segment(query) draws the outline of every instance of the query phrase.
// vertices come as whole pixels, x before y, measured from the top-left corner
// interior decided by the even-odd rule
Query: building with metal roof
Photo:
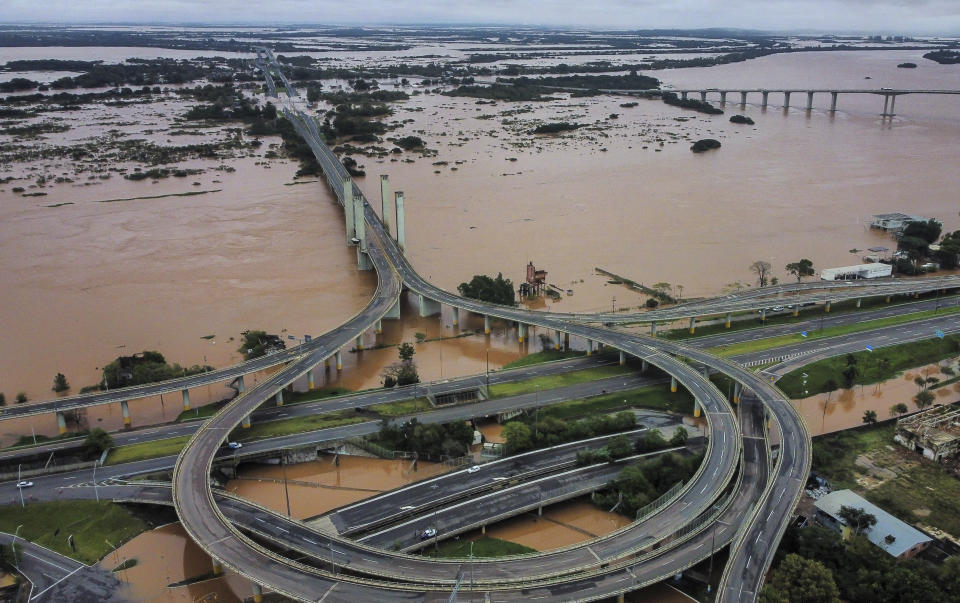
[[[845,506],[860,509],[874,516],[878,522],[873,526],[861,532],[874,544],[895,558],[904,559],[913,557],[934,541],[927,535],[888,513],[850,490],[839,490],[827,494],[815,501],[817,521],[848,536],[850,530],[839,516],[841,508]]]

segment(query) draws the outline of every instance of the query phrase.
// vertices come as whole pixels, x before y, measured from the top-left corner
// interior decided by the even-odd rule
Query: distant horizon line
[[[907,32],[875,29],[869,30],[827,30],[811,28],[793,29],[766,29],[720,26],[698,27],[632,27],[556,25],[520,23],[442,22],[421,23],[415,22],[391,22],[377,23],[367,22],[305,23],[282,21],[266,22],[254,21],[218,22],[192,21],[104,21],[98,20],[66,22],[39,21],[0,21],[0,27],[38,27],[61,28],[92,26],[117,27],[154,27],[177,28],[197,27],[221,29],[258,27],[263,28],[295,28],[299,30],[318,28],[369,28],[373,29],[388,28],[460,28],[549,30],[553,31],[610,32],[729,32],[753,35],[792,36],[867,36],[876,35],[889,36],[960,37],[960,33],[934,32]]]

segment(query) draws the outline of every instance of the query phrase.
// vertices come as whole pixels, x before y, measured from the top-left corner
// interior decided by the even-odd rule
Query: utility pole
[[[291,511],[289,494],[286,468],[285,459],[285,453],[286,449],[281,449],[281,462],[286,503],[288,517],[291,517]]]
[[[22,509],[25,505],[23,495],[23,487],[20,486],[21,478],[21,470],[22,464],[18,464],[18,489],[20,496]]]
[[[98,491],[98,486],[96,480],[96,469],[99,461],[95,460],[93,468],[93,483],[95,491],[96,501],[98,502],[100,501]]]

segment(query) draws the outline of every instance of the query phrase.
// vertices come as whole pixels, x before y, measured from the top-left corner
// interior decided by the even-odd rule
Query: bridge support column
[[[733,396],[733,400],[732,400],[734,404],[739,404],[740,398],[742,391],[742,385],[737,381],[734,385]]]
[[[827,313],[829,313],[831,308],[831,303],[828,299],[826,302],[825,300],[825,306],[824,311]]]
[[[721,105],[725,105],[726,104],[726,100],[727,92],[725,91],[721,91],[720,94],[720,101]]]
[[[64,434],[67,432],[67,428],[65,416],[61,412],[57,412],[56,415],[58,426],[59,434]]]
[[[183,411],[189,411],[191,408],[189,394],[189,390],[184,388],[181,392],[182,396],[183,406]]]
[[[656,337],[657,329],[657,327],[656,322],[651,322],[650,327],[651,331],[650,332],[651,337]]]
[[[355,229],[356,236],[360,241],[357,251],[357,264],[359,270],[373,270],[373,265],[367,253],[367,245],[365,227],[365,214],[363,200],[360,196],[354,199],[354,207]]]
[[[728,312],[726,316],[725,324],[725,328],[729,329],[731,326],[732,317],[732,313]]]
[[[357,335],[357,336],[355,340],[355,347],[357,351],[363,351],[364,347],[363,346],[363,332],[362,332]]]
[[[238,394],[243,394],[245,391],[244,377],[245,376],[241,375],[237,377],[236,381]]]
[[[695,317],[690,317],[689,322],[689,333],[694,335],[695,331]]]
[[[223,567],[221,563],[216,559],[212,559],[212,569],[214,576],[218,576],[223,574]]]
[[[626,362],[626,356],[625,352],[621,351],[619,353],[619,365],[623,366]]]
[[[761,319],[760,317],[762,323],[765,323],[766,317],[766,309],[761,309],[760,311],[761,317]]]
[[[381,201],[382,205],[381,210],[381,218],[384,228],[389,237],[390,231],[390,223],[391,223],[389,214],[390,210],[390,187],[388,175],[384,174],[381,177]]]
[[[335,354],[336,366],[337,371],[342,371],[342,352],[341,350],[337,350]]]
[[[351,178],[347,177],[342,180],[342,200],[345,213],[345,220],[346,236],[348,245],[353,245],[352,239],[356,237],[354,210],[353,183]]]
[[[891,103],[890,107],[889,116],[891,117],[895,116],[895,104],[897,97],[897,95],[891,95]]]
[[[557,330],[555,333],[555,340],[554,349],[556,350],[560,350],[561,348],[561,331]]]
[[[891,299],[891,296],[887,295],[885,299],[885,303],[890,303]]]
[[[459,308],[455,307],[452,307],[453,320],[452,322],[453,326],[458,326],[459,324]]]
[[[645,360],[641,360],[641,374],[645,374],[647,371],[649,366],[647,361]]]
[[[766,109],[768,105],[768,103],[769,91],[763,91],[762,94],[762,98],[761,107],[762,109]]]
[[[859,309],[861,308],[862,300],[862,298],[858,298],[856,301],[856,308]]]
[[[835,113],[837,109],[838,92],[831,92],[831,105],[830,112]]]
[[[398,190],[395,194],[395,200],[396,222],[397,236],[396,240],[401,251],[405,251],[405,230],[404,207],[404,193]]]
[[[485,524],[481,526],[481,533],[485,535],[486,533],[486,526]]]
[[[123,419],[123,425],[128,428],[131,424],[131,419],[129,407],[127,400],[121,400],[121,408]]]
[[[784,109],[788,109],[790,105],[790,100],[791,92],[789,91],[784,91]]]
[[[587,339],[587,351],[586,355],[588,356],[592,355],[594,348],[594,344],[593,340],[589,339]]]
[[[252,424],[251,415],[248,414],[248,415],[244,417],[241,424],[242,428],[246,429],[250,428]]]
[[[700,94],[701,102],[706,102],[707,92],[705,91],[700,91]]]
[[[382,320],[377,320],[375,324],[375,333],[378,334],[382,334]]]
[[[308,390],[315,390],[315,383],[314,370],[310,369],[307,373],[308,381]]]
[[[674,393],[677,392],[677,381],[675,376],[671,376],[670,391]]]
[[[490,317],[488,315],[484,315],[484,333],[488,335],[491,333],[490,321]]]
[[[693,417],[698,419],[701,415],[701,409],[699,404],[695,398],[694,400],[694,404]]]
[[[812,91],[808,91],[807,94],[807,98],[806,111],[811,111],[813,106],[813,98],[814,94]]]
[[[430,299],[421,294],[418,295],[419,309],[419,314],[421,318],[435,315],[440,313],[441,308],[440,303]]]
[[[617,595],[617,603],[625,603],[625,596],[624,594],[621,594]]]
[[[253,603],[262,603],[263,599],[263,594],[262,587],[258,584],[254,583],[252,584],[253,596]]]
[[[749,94],[745,91],[741,91],[740,94],[740,103],[741,107],[745,106],[747,101],[747,94]]]
[[[563,346],[565,350],[569,350],[570,349],[569,336],[570,338],[569,333],[564,333],[564,346]]]
[[[283,406],[284,402],[283,395],[283,391],[282,389],[277,391],[275,398],[276,406],[279,407]]]
[[[683,91],[682,90],[681,95],[682,100],[687,100],[688,96],[688,92],[687,91]]]

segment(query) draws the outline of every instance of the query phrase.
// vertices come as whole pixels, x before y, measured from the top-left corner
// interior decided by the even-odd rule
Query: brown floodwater
[[[571,545],[607,534],[630,523],[629,518],[599,509],[590,503],[579,500],[574,500],[550,506],[544,509],[542,517],[530,512],[487,527],[486,534],[491,537],[510,541],[542,551]]]
[[[803,417],[811,434],[816,435],[850,428],[862,425],[864,412],[868,410],[876,411],[879,420],[891,418],[890,408],[895,404],[905,403],[911,412],[918,409],[913,399],[920,389],[914,382],[915,377],[934,377],[943,380],[950,376],[941,373],[939,365],[933,364],[908,371],[897,377],[872,385],[857,386],[851,389],[843,389],[793,401]],[[935,396],[934,404],[946,404],[956,402],[960,397],[959,383],[932,390]]]
[[[325,456],[315,461],[285,467],[292,518],[303,519],[315,516],[368,497],[449,471],[449,467],[436,463],[420,462],[415,472],[410,462],[352,456],[341,456],[339,466],[335,465],[331,456]],[[284,468],[276,465],[242,465],[240,475],[226,484],[227,490],[278,512],[285,513],[287,496],[284,490]]]
[[[177,522],[143,533],[107,555],[99,564],[104,569],[111,570],[127,560],[137,559],[135,567],[119,571],[116,575],[123,584],[119,592],[120,596],[142,603],[153,602],[211,600],[229,602],[239,602],[253,594],[248,580],[227,571],[221,578],[206,580],[189,585],[172,588],[168,585],[208,574],[212,569],[212,559],[188,537],[181,524]],[[216,595],[211,599],[202,598],[211,595]]]

